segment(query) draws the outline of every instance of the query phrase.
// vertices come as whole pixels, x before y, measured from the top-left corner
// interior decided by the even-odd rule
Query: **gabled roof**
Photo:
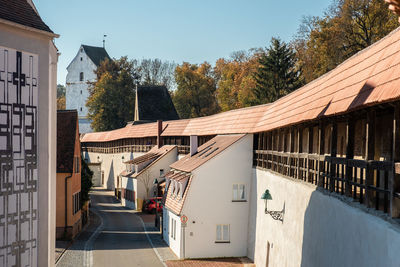
[[[178,120],[179,118],[176,110],[169,93],[167,88],[164,86],[139,86],[137,90],[136,94],[138,106],[136,107],[138,110],[139,121],[145,121],[168,120]]]
[[[88,56],[96,66],[99,66],[102,61],[106,59],[112,60],[111,59],[104,47],[99,47],[84,45],[82,45],[82,47]]]
[[[33,28],[51,33],[54,32],[45,24],[41,18],[27,1],[28,0],[0,0],[0,19],[6,20],[26,26]]]
[[[184,157],[178,161],[170,165],[171,168],[181,171],[187,172],[191,172],[199,167],[216,156],[246,135],[244,134],[238,134],[236,135],[219,135],[213,138],[198,148],[198,152],[192,156],[189,154]]]
[[[134,178],[136,177],[151,167],[153,164],[173,150],[178,148],[177,147],[176,145],[165,145],[160,148],[159,149],[156,145],[149,151],[147,153],[132,160],[124,162],[126,164],[137,164],[144,163],[148,161],[151,161],[151,163],[137,173],[131,172],[133,173],[128,173],[125,171],[121,172],[121,176],[129,177]]]
[[[75,145],[76,139],[80,140],[77,134],[77,126],[78,114],[76,110],[57,110],[57,173],[73,173],[73,164]]]

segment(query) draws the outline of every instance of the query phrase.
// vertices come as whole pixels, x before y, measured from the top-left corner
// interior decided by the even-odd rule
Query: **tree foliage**
[[[135,60],[133,61],[135,66],[136,71],[139,77],[139,83],[146,86],[153,85],[163,85],[170,89],[175,88],[174,71],[176,67],[176,63],[165,61],[158,59],[144,59],[140,61]]]
[[[58,84],[57,87],[57,109],[60,110],[65,110],[66,108],[66,89],[64,85]]]
[[[300,72],[297,67],[297,59],[292,48],[290,47],[284,42],[276,38],[272,38],[270,47],[263,53],[259,59],[259,66],[254,75],[256,83],[253,92],[256,98],[257,104],[269,103],[274,101],[300,87],[301,83],[299,78]]]
[[[199,65],[185,62],[181,65],[178,65],[175,70],[175,78],[177,85],[177,89],[172,94],[173,102],[180,118],[188,118],[205,116],[217,113],[219,109],[216,98],[216,84],[211,65],[206,62]]]
[[[214,70],[215,77],[217,81],[217,95],[218,103],[222,111],[225,111],[250,106],[257,102],[254,95],[253,90],[256,84],[256,83],[253,73],[256,72],[258,65],[258,61],[261,54],[261,50],[252,49],[247,52],[245,51],[240,51],[232,53],[230,59],[221,58],[217,60]]]
[[[96,131],[108,131],[126,126],[126,122],[132,120],[134,116],[135,90],[135,83],[138,78],[137,74],[134,69],[133,63],[125,57],[123,57],[118,60],[106,60],[102,62],[95,72],[97,77],[95,82],[89,83],[89,97],[86,104],[88,108],[88,115],[92,122],[91,127]]]
[[[389,11],[386,4],[381,0],[335,0],[323,17],[305,17],[299,28],[297,36],[293,42],[296,49],[298,58],[303,70],[303,75],[307,83],[334,68],[348,58],[369,46],[386,35],[398,26],[396,16]]]
[[[87,201],[90,199],[89,196],[89,192],[93,184],[92,181],[93,172],[91,171],[86,162],[82,156],[81,165],[82,163],[81,174],[81,205],[82,207],[85,203]]]

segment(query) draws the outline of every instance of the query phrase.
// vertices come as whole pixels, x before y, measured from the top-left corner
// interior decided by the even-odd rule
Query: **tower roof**
[[[175,120],[179,119],[177,112],[171,98],[170,94],[165,86],[141,86],[137,88],[137,103],[138,115],[138,120],[141,121],[171,120]]]
[[[82,45],[82,47],[88,56],[96,66],[99,66],[101,62],[107,58],[107,59],[111,60],[111,59],[104,47],[99,47],[84,45]]]

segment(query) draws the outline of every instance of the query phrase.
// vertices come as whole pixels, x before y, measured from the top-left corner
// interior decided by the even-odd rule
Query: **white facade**
[[[154,180],[155,179],[160,177],[160,172],[162,169],[165,175],[170,169],[169,165],[177,161],[178,157],[178,152],[177,147],[175,147],[162,156],[151,163],[141,172],[134,178],[121,176],[121,181],[122,179],[121,187],[131,191],[135,192],[135,203],[128,201],[121,197],[121,204],[130,208],[137,209],[138,205],[138,199],[144,200],[150,198],[155,197],[155,188],[153,184]],[[146,190],[146,182],[149,189],[149,195],[147,195]]]
[[[249,248],[248,257],[254,260],[256,266],[266,266],[269,249],[269,266],[307,266],[311,267],[326,266],[342,266],[346,267],[357,266],[371,267],[376,266],[400,266],[400,260],[398,253],[400,246],[400,230],[398,226],[366,212],[366,208],[350,200],[346,203],[338,198],[316,190],[316,186],[279,175],[269,171],[253,169],[253,182],[250,205],[252,209],[250,214],[249,235]],[[285,213],[283,223],[273,219],[269,214],[265,214],[265,203],[260,197],[267,188],[271,194],[273,199],[268,201],[268,210],[281,210],[285,203]]]
[[[8,183],[3,184],[0,195],[0,218],[13,218],[0,221],[0,266],[53,266],[55,261],[54,255],[55,241],[55,202],[56,183],[55,179],[56,165],[56,78],[58,55],[53,40],[57,35],[4,20],[0,21],[0,79],[6,82],[0,82],[0,103],[2,114],[0,121],[3,138],[0,144],[0,148],[2,155],[2,175],[6,175]],[[9,132],[10,139],[5,138]],[[7,164],[11,169],[4,168]]]
[[[180,217],[164,207],[163,229],[164,233],[164,239],[179,258],[187,258],[238,257],[247,255],[247,248],[249,213],[249,201],[252,179],[252,153],[253,136],[248,134],[193,171],[190,185],[181,214],[188,217],[187,227],[181,228]],[[229,242],[219,243],[216,239],[216,225],[229,225],[230,231]],[[233,184],[241,184],[245,186],[245,201],[237,202],[233,201]],[[170,230],[170,222],[171,218],[177,219],[176,240],[171,237]]]
[[[66,79],[66,109],[76,109],[78,112],[79,123],[79,127],[80,133],[85,133],[92,132],[90,125],[90,120],[87,118],[88,114],[88,110],[86,106],[86,102],[89,96],[88,87],[88,81],[91,82],[95,81],[96,77],[94,72],[97,67],[85,52],[82,46],[81,46],[77,54],[67,68],[68,73]]]
[[[84,152],[83,155],[84,159],[86,159],[88,163],[95,164],[100,164],[100,167],[96,167],[96,171],[99,169],[101,173],[101,186],[109,190],[113,190],[119,186],[120,180],[120,173],[127,168],[124,163],[128,160],[144,155],[146,153],[138,152],[127,152],[111,154],[98,153],[94,152]]]

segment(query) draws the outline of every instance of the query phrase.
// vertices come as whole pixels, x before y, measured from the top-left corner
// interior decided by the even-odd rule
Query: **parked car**
[[[143,211],[146,212],[151,213],[155,213],[156,211],[156,205],[157,207],[157,212],[162,212],[162,208],[163,208],[161,203],[162,197],[157,197],[159,198],[153,198],[146,200],[145,205],[144,203]],[[159,203],[156,203],[156,199],[157,201]]]

